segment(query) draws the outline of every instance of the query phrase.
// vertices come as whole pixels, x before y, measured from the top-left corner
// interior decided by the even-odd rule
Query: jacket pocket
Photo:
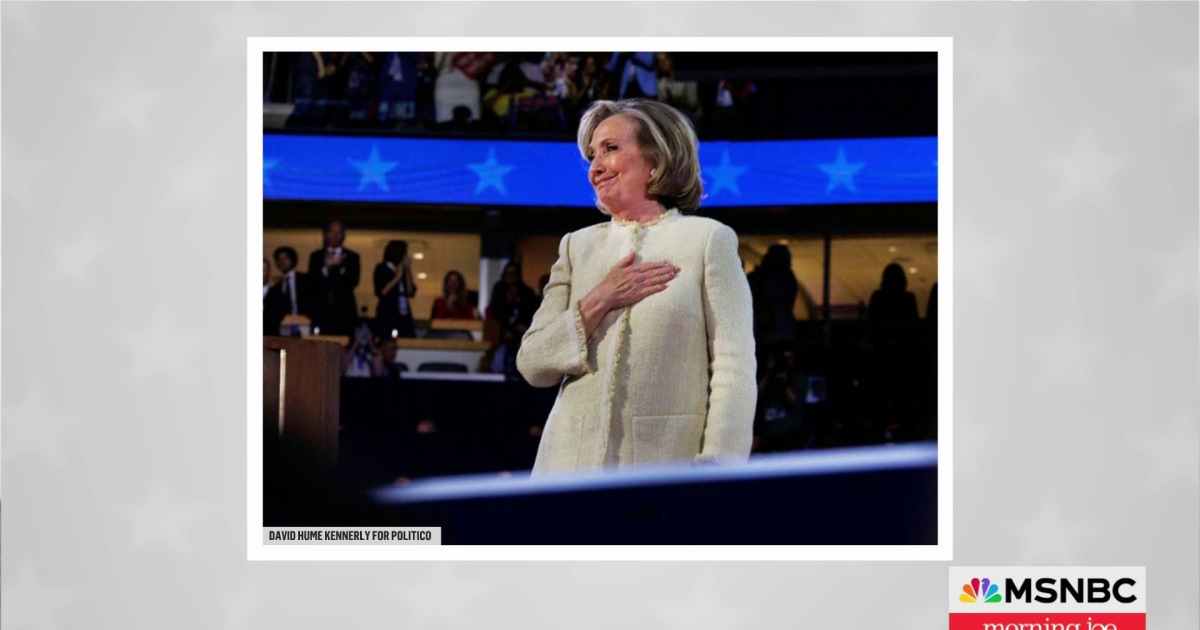
[[[691,461],[700,451],[705,419],[704,415],[672,415],[668,416],[634,416],[632,424],[632,453],[634,464],[658,463],[677,461]]]

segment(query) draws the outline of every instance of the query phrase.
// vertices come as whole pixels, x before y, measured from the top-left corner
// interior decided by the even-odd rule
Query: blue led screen
[[[264,199],[493,205],[594,206],[594,196],[586,178],[587,166],[573,142],[353,137],[268,134],[264,136]],[[905,138],[735,142],[731,141],[703,142],[699,153],[706,194],[703,206],[717,207],[919,202],[934,202],[937,198],[937,139],[933,137]]]

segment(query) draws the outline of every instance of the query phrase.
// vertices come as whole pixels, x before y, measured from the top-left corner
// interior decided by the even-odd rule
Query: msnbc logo
[[[997,603],[1002,601],[997,584],[992,584],[990,579],[986,578],[981,580],[978,578],[972,578],[970,582],[962,585],[963,594],[959,594],[959,601],[966,603],[976,603],[981,601],[984,603]]]

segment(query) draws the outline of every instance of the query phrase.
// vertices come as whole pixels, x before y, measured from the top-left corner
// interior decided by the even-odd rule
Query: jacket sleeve
[[[710,380],[708,409],[701,451],[695,461],[747,461],[750,452],[757,395],[752,303],[749,286],[737,253],[737,236],[731,228],[721,225],[710,235],[705,254],[702,296],[707,331]]]
[[[559,385],[565,375],[582,375],[588,373],[588,347],[578,300],[571,302],[572,270],[569,252],[570,233],[560,242],[558,259],[552,267],[549,281],[544,290],[543,301],[534,315],[530,326],[523,336],[517,357],[517,368],[527,381],[535,387],[549,387]]]

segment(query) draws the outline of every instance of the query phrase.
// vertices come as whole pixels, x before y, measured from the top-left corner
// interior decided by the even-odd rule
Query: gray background
[[[419,5],[415,4],[23,4],[1,4],[3,94],[3,624],[5,628],[456,628],[518,624],[535,628],[946,627],[947,563],[248,563],[244,560],[246,392],[245,35],[606,35],[953,36],[955,49],[955,564],[1146,564],[1150,628],[1197,629],[1199,468],[1198,451],[1197,5],[1132,3],[728,4]]]

